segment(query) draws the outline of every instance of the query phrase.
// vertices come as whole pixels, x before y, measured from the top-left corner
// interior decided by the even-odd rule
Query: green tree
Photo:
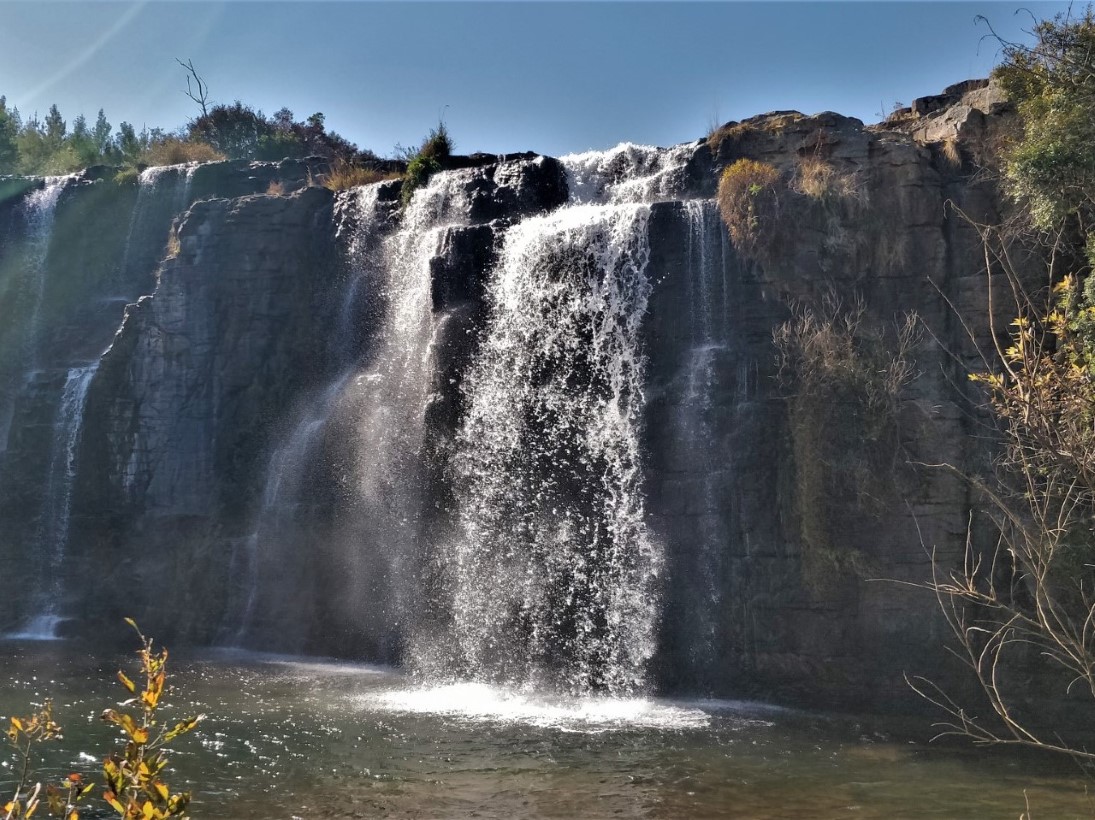
[[[106,118],[103,109],[99,109],[96,122],[91,134],[96,149],[100,159],[105,158],[109,155],[112,145],[111,135],[112,131],[112,127]]]
[[[5,96],[0,96],[0,173],[7,174],[15,173],[18,168],[18,151],[17,140],[19,129],[18,112],[7,108],[7,102]]]
[[[59,149],[65,137],[67,130],[67,125],[60,112],[57,105],[53,104],[50,108],[44,123],[44,130],[47,141],[54,150]]]
[[[95,164],[100,161],[100,153],[90,130],[85,116],[81,113],[73,120],[71,133],[68,138],[69,147],[77,162],[80,167],[87,167]]]
[[[136,164],[141,153],[143,147],[139,138],[131,124],[123,121],[119,126],[115,142],[118,151],[123,162],[132,165]]]

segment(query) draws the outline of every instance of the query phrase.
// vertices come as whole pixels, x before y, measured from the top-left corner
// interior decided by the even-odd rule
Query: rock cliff
[[[983,339],[988,330],[979,244],[962,213],[986,222],[999,218],[1001,197],[982,172],[1012,114],[992,88],[975,82],[920,101],[877,127],[831,113],[808,116],[786,111],[729,124],[706,140],[664,152],[631,148],[565,159],[478,156],[444,172],[402,212],[398,183],[336,194],[309,185],[307,164],[222,163],[167,171],[143,186],[120,186],[92,174],[64,182],[51,231],[36,238],[34,188],[15,188],[0,206],[0,296],[6,315],[42,305],[22,329],[9,330],[1,374],[11,422],[0,457],[0,572],[12,578],[28,567],[63,580],[62,633],[102,634],[104,622],[132,615],[155,634],[179,643],[243,643],[273,649],[403,661],[429,640],[441,646],[459,618],[459,578],[445,568],[449,547],[466,518],[455,490],[466,470],[470,404],[490,331],[507,308],[499,258],[516,253],[514,227],[555,212],[569,200],[576,220],[594,202],[641,209],[642,243],[626,251],[642,266],[649,293],[636,318],[643,380],[638,420],[642,529],[660,553],[655,646],[649,667],[660,690],[750,694],[898,709],[909,701],[901,674],[944,669],[941,624],[931,595],[901,584],[931,577],[930,549],[952,562],[964,545],[971,504],[965,486],[947,472],[915,465],[947,462],[971,466],[986,456],[973,434],[964,370],[973,352],[958,314]],[[824,530],[831,573],[809,551],[818,546],[802,474],[817,467],[794,433],[772,332],[799,304],[862,303],[866,320],[885,334],[915,312],[927,328],[914,350],[915,377],[905,388],[868,498],[848,472],[858,461],[826,464]],[[823,194],[791,184],[780,220],[778,248],[762,261],[733,246],[712,199],[720,171],[741,157],[772,163],[790,181],[805,164],[835,171],[843,187]],[[0,625],[15,629],[42,598],[42,584],[29,579],[0,606]],[[80,397],[78,436],[59,427],[73,368],[97,362]],[[557,264],[589,272],[607,264],[603,247],[576,261],[568,243],[576,230],[559,224]],[[564,503],[586,512],[604,499],[559,481],[557,463],[538,467]],[[557,424],[562,411],[524,403],[522,424]],[[60,536],[45,525],[63,483],[69,522]],[[556,384],[562,353],[536,363],[535,384]],[[591,335],[567,344],[596,346],[607,308],[593,309]],[[609,539],[621,539],[618,520],[588,513]],[[609,389],[583,377],[557,383],[566,391]],[[409,281],[425,270],[425,303]],[[590,230],[591,249],[617,221]],[[63,562],[46,542],[64,537]],[[287,183],[279,195],[264,194],[271,181]],[[572,585],[585,569],[554,576]]]

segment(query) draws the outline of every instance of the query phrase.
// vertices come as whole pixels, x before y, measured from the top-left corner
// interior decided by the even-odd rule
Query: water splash
[[[417,663],[433,675],[457,669],[474,678],[536,684],[578,692],[598,690],[619,694],[640,690],[653,650],[661,553],[647,535],[643,515],[638,428],[643,401],[639,329],[649,293],[648,205],[575,206],[544,217],[528,219],[508,230],[489,296],[494,318],[466,384],[469,406],[452,467],[458,522],[456,535],[441,548],[451,587],[453,621],[446,655],[429,646],[417,648]]]
[[[706,729],[711,722],[710,714],[700,708],[645,698],[619,698],[588,696],[576,698],[547,697],[518,689],[473,682],[465,682],[371,693],[359,698],[360,703],[370,710],[400,714],[437,715],[471,723],[515,724],[572,733],[593,734],[641,729],[666,730]]]

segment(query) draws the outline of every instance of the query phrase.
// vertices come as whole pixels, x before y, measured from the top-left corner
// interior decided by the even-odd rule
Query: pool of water
[[[1035,818],[1090,818],[1095,812],[1086,781],[1069,761],[913,743],[876,721],[807,713],[751,702],[642,699],[556,699],[469,683],[419,687],[391,669],[234,653],[171,659],[173,692],[166,708],[168,719],[199,711],[208,715],[197,731],[177,742],[169,783],[178,790],[187,785],[194,791],[193,818],[529,818],[554,817],[721,818],[1017,818],[1028,804]],[[48,747],[40,771],[56,777],[74,770],[91,773],[115,737],[97,716],[125,694],[112,677],[121,664],[134,671],[130,657],[96,659],[63,642],[0,641],[0,716],[21,715],[50,695],[65,739]],[[0,796],[10,793],[11,757],[0,757]]]

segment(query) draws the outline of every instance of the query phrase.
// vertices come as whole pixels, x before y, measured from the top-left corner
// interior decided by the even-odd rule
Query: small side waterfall
[[[42,309],[46,286],[46,264],[57,205],[63,190],[72,176],[46,177],[42,187],[28,193],[19,205],[19,211],[26,228],[23,252],[21,256],[21,278],[10,308],[10,315],[17,323],[11,350],[16,354],[8,364],[14,368],[13,384],[9,383],[0,398],[0,454],[7,452],[10,429],[13,419],[17,394],[24,391],[35,377],[39,368],[39,341]]]
[[[25,197],[22,204],[28,226],[28,250],[25,268],[26,276],[32,296],[26,340],[29,366],[26,370],[33,371],[37,366],[37,342],[40,332],[41,313],[46,284],[46,262],[57,204],[66,184],[72,177],[63,176],[59,177],[47,177],[42,188],[32,192]]]
[[[44,640],[55,639],[57,626],[62,619],[63,566],[69,537],[73,482],[76,478],[78,445],[89,387],[98,367],[97,362],[72,368],[67,374],[54,425],[45,503],[39,529],[37,554],[41,565],[38,569],[38,590],[33,602],[35,612],[23,628],[10,637]]]
[[[178,165],[150,167],[138,175],[138,190],[130,221],[120,265],[120,278],[128,282],[133,272],[151,272],[162,257],[172,220],[189,207],[193,176],[201,163],[187,163]]]
[[[728,536],[725,530],[726,485],[730,469],[723,450],[717,446],[718,420],[730,410],[722,404],[727,394],[743,386],[722,384],[728,373],[736,373],[731,357],[729,335],[731,328],[729,284],[723,278],[727,240],[714,203],[704,199],[682,203],[688,227],[687,287],[690,310],[688,325],[689,342],[680,372],[681,383],[671,415],[670,438],[674,473],[689,490],[690,500],[689,557],[678,560],[678,582],[688,590],[681,596],[687,603],[679,617],[686,621],[692,648],[692,661],[698,670],[707,670],[718,661],[719,617],[723,604],[723,556]]]

